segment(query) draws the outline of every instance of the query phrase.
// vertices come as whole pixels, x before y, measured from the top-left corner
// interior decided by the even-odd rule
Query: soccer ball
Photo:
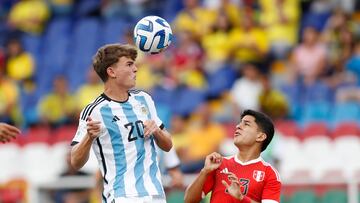
[[[168,47],[171,43],[173,37],[171,28],[168,22],[162,18],[157,16],[147,16],[138,21],[134,29],[134,41],[137,48],[146,53],[156,54],[162,51]]]

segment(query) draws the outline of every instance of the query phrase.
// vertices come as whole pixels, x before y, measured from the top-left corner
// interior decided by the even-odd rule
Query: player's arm
[[[88,160],[92,143],[98,136],[100,132],[100,121],[94,121],[89,117],[87,120],[86,126],[87,132],[84,138],[72,148],[71,153],[71,166],[76,170],[78,170],[85,165],[85,164]]]
[[[145,137],[149,137],[150,135],[154,135],[154,136],[156,143],[159,147],[161,149],[167,152],[169,152],[172,147],[172,142],[170,134],[166,129],[161,126],[157,126],[156,122],[152,120],[146,120],[144,123],[144,135]]]
[[[196,203],[201,202],[204,185],[208,177],[208,175],[220,166],[222,161],[222,156],[215,152],[206,157],[204,167],[194,181],[187,187],[184,198],[185,202],[186,203]]]

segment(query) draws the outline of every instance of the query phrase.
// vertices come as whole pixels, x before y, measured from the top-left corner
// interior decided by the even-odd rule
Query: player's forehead
[[[245,115],[241,120],[241,122],[257,123],[255,121],[255,117],[250,115]]]
[[[135,61],[131,58],[126,56],[123,56],[119,57],[119,58],[118,62],[122,64],[134,63]]]

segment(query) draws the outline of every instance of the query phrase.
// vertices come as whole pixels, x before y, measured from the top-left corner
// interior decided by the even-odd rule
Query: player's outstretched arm
[[[15,138],[17,135],[21,133],[19,129],[11,125],[4,123],[0,123],[0,142],[5,143],[5,142],[9,142],[10,140]]]
[[[161,149],[164,151],[169,152],[172,147],[172,142],[170,134],[166,129],[160,129],[159,126],[157,126],[155,121],[151,120],[146,120],[144,123],[144,135],[145,137],[149,137],[150,135],[154,135],[156,143],[159,147]]]
[[[71,166],[76,170],[78,170],[85,165],[89,157],[91,146],[93,141],[99,136],[101,127],[100,125],[100,121],[94,121],[89,117],[87,120],[87,133],[83,140],[72,148],[71,153]]]
[[[186,190],[184,200],[185,198],[185,203],[197,203],[201,201],[202,197],[203,188],[208,175],[220,166],[222,161],[222,156],[219,154],[215,152],[214,152],[206,157],[204,167],[199,174],[195,180],[188,186]]]

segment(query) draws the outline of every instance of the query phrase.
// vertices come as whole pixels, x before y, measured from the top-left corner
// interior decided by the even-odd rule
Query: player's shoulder
[[[263,160],[261,160],[261,164],[265,167],[267,172],[275,176],[278,181],[281,181],[280,175],[276,168],[274,167],[269,163]]]
[[[86,120],[87,117],[92,115],[93,112],[98,108],[108,101],[108,99],[103,95],[105,94],[102,94],[100,95],[85,107],[83,109],[80,114],[80,119],[82,120]]]

